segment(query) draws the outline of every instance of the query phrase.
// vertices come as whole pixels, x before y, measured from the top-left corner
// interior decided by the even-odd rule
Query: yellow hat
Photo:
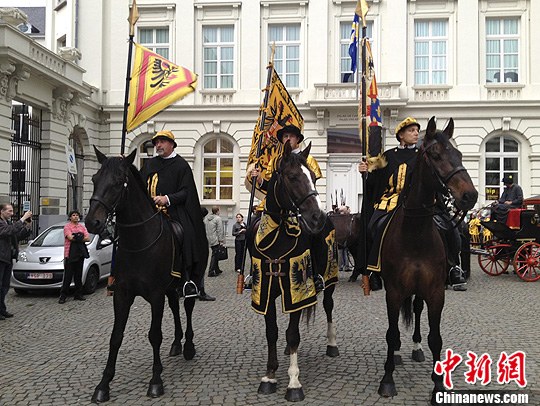
[[[399,142],[399,138],[398,136],[399,132],[407,127],[413,125],[417,125],[419,131],[421,129],[420,125],[415,118],[409,117],[408,117],[398,124],[395,130],[396,137]]]
[[[176,143],[174,134],[169,130],[164,130],[157,132],[152,138],[152,142],[155,146],[155,140],[159,138],[162,138],[167,139],[173,142],[175,148],[177,147],[177,143]]]

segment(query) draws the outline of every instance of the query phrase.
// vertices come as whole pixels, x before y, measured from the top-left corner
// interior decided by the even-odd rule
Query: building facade
[[[351,72],[348,50],[356,0],[203,0],[175,1],[137,0],[140,16],[136,26],[135,41],[200,75],[197,90],[165,110],[127,136],[126,153],[137,149],[139,167],[152,151],[148,142],[157,130],[172,129],[178,140],[177,152],[187,159],[193,170],[203,206],[218,205],[229,229],[237,212],[247,214],[250,195],[243,184],[253,131],[263,94],[271,45],[276,44],[275,66],[305,119],[305,142],[312,142],[312,153],[320,163],[324,178],[316,185],[328,210],[338,197],[357,212],[362,198],[361,179],[355,168],[361,157],[358,136],[358,94],[355,74]],[[540,194],[540,94],[539,48],[540,28],[531,22],[540,21],[540,5],[530,0],[368,0],[367,32],[372,48],[379,91],[386,147],[395,146],[394,127],[407,116],[417,117],[423,128],[431,116],[436,116],[441,129],[451,116],[455,123],[453,142],[463,154],[463,161],[479,191],[479,207],[491,202],[501,190],[501,177],[512,174],[528,196]],[[131,0],[27,0],[29,7],[45,8],[45,25],[41,30],[22,12],[10,7],[1,10],[0,42],[0,169],[11,176],[0,177],[0,195],[32,202],[32,207],[42,226],[57,220],[73,205],[87,209],[92,188],[90,177],[97,170],[92,144],[107,154],[119,154],[128,48],[128,11]],[[67,174],[65,145],[72,145],[77,159],[77,175]],[[38,31],[19,26],[25,18]],[[15,149],[22,148],[29,155],[16,156]],[[32,180],[30,192],[22,178]]]

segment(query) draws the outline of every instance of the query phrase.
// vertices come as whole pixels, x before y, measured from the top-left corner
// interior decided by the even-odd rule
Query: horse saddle
[[[170,219],[170,224],[174,235],[179,246],[181,247],[183,243],[184,233],[184,231],[182,225],[178,221]]]

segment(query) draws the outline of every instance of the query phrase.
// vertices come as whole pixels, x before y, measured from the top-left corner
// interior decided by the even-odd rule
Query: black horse
[[[275,301],[277,297],[282,296],[282,310],[290,315],[289,323],[286,333],[287,351],[290,355],[289,382],[285,398],[290,401],[304,400],[303,389],[298,378],[299,372],[297,352],[300,342],[299,322],[302,314],[309,320],[317,302],[315,280],[322,274],[328,283],[324,291],[323,305],[327,314],[328,327],[327,334],[328,340],[327,355],[335,357],[339,354],[336,343],[336,333],[331,314],[333,306],[332,294],[338,277],[331,277],[333,268],[337,271],[337,253],[330,249],[330,239],[321,239],[320,235],[332,235],[333,229],[326,215],[314,186],[315,177],[306,164],[306,158],[309,154],[311,145],[299,154],[292,153],[290,145],[287,141],[282,155],[277,162],[276,168],[269,182],[265,208],[253,240],[247,242],[252,258],[253,287],[252,292],[252,308],[265,316],[268,351],[267,371],[260,384],[258,392],[262,394],[275,393],[277,385],[276,372],[278,367],[277,348],[278,331]]]
[[[388,349],[384,375],[380,383],[378,392],[381,396],[390,397],[398,395],[392,375],[395,368],[395,353],[401,346],[398,324],[400,307],[408,327],[412,321],[412,296],[415,295],[414,306],[415,326],[413,359],[423,360],[420,344],[421,340],[419,325],[424,300],[428,308],[429,331],[428,342],[433,358],[433,365],[440,360],[442,341],[440,330],[441,315],[444,304],[445,282],[447,274],[445,248],[433,220],[435,193],[440,192],[445,193],[449,191],[454,198],[456,207],[462,211],[470,210],[476,203],[478,194],[466,170],[462,165],[462,155],[450,142],[454,127],[452,118],[443,131],[436,129],[435,116],[429,120],[427,128],[408,187],[403,192],[403,202],[395,211],[385,232],[381,250],[381,271],[386,291],[386,300],[389,326],[386,336]],[[432,378],[434,385],[431,402],[434,404],[436,393],[444,390],[442,376],[432,372]]]
[[[141,296],[151,304],[152,319],[149,334],[149,340],[153,349],[153,372],[147,394],[151,397],[160,397],[164,392],[161,374],[163,369],[160,357],[160,348],[162,341],[162,320],[166,295],[174,317],[175,337],[170,352],[171,357],[181,353],[183,333],[179,313],[178,295],[174,287],[171,272],[175,251],[179,249],[168,221],[163,213],[158,210],[150,197],[136,168],[132,165],[136,151],[124,158],[118,157],[108,158],[94,147],[101,168],[93,177],[94,189],[85,223],[90,232],[98,234],[103,232],[109,217],[115,213],[118,230],[118,246],[115,258],[114,323],[110,341],[109,355],[102,379],[95,389],[91,402],[103,402],[109,400],[109,385],[114,377],[116,361],[131,307],[136,296]],[[192,359],[196,353],[193,341],[192,316],[195,298],[184,299],[187,322],[183,355],[186,360]]]

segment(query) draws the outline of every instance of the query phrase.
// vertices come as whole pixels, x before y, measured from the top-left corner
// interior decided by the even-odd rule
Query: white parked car
[[[64,241],[63,228],[65,223],[50,226],[35,239],[29,242],[28,246],[20,251],[17,262],[13,266],[11,285],[17,293],[24,293],[30,290],[40,290],[61,289],[64,272]],[[91,241],[86,242],[90,257],[84,260],[82,278],[84,293],[91,294],[96,290],[98,282],[108,277],[110,273],[112,254],[112,244],[110,239],[101,239],[98,235],[90,234]],[[71,286],[75,286],[72,281]]]

